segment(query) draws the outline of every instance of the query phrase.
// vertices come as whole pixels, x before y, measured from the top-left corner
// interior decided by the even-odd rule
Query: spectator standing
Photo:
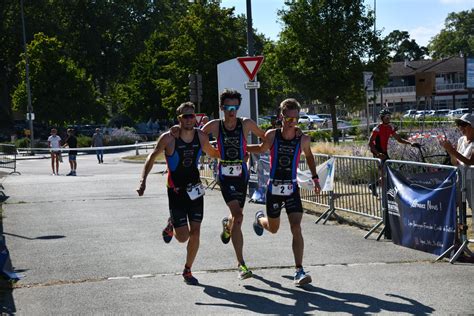
[[[391,117],[391,112],[385,108],[380,111],[380,117],[381,123],[376,126],[372,131],[368,144],[368,145],[375,159],[376,158],[382,159],[382,163],[389,159],[388,150],[388,144],[390,137],[395,138],[397,142],[419,148],[420,144],[415,142],[411,142],[403,138],[397,133],[396,129],[397,128],[390,123]],[[369,187],[372,192],[373,196],[378,196],[376,186],[381,183],[381,177],[374,183],[370,183]],[[380,175],[382,171],[380,168]]]
[[[52,130],[51,128],[51,134],[48,138],[48,146],[51,150],[51,163],[52,171],[53,171],[52,175],[58,175],[59,173],[59,157],[61,154],[61,139],[62,138],[57,135],[57,129],[53,128]]]
[[[104,152],[102,148],[104,145],[104,136],[101,132],[99,128],[96,128],[92,138],[92,147],[99,147],[101,148],[96,150],[97,159],[99,164],[103,163],[103,152]]]
[[[68,156],[69,160],[70,168],[71,169],[67,176],[76,176],[77,164],[76,157],[77,159],[77,151],[75,150],[69,150]],[[71,128],[67,130],[67,135],[68,135],[64,143],[63,147],[69,147],[69,149],[77,148],[77,139],[74,132],[74,129]]]
[[[474,114],[467,113],[454,121],[463,135],[458,140],[456,149],[446,138],[440,139],[440,143],[445,149],[451,157],[451,162],[454,166],[458,165],[462,167],[474,165],[474,148],[473,144],[474,138]],[[470,208],[473,209],[473,199],[472,192],[473,194],[474,177],[473,170],[471,169],[466,172],[466,190],[467,188],[466,197]]]

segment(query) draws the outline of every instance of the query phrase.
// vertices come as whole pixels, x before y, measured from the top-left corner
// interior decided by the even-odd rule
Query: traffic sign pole
[[[246,0],[247,30],[247,40],[248,56],[254,56],[254,45],[252,21],[251,0]],[[258,123],[256,103],[256,89],[250,89],[249,91],[250,109],[251,119]],[[251,143],[256,144],[257,142],[257,137],[252,133]],[[252,82],[252,78],[249,78]]]

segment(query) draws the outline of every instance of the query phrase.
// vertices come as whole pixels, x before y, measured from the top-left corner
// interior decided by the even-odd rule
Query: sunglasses
[[[240,105],[227,105],[225,104],[223,105],[224,111],[237,111],[239,109]]]
[[[283,116],[284,121],[288,123],[294,122],[298,122],[299,117],[289,117]]]
[[[197,116],[193,113],[189,114],[180,114],[178,117],[178,118],[183,119],[193,119]]]

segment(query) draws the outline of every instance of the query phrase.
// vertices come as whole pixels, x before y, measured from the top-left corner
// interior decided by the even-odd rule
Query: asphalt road
[[[470,264],[441,262],[434,263],[435,256],[395,245],[388,241],[364,240],[365,231],[345,225],[315,225],[315,216],[306,214],[303,219],[303,232],[305,239],[305,269],[312,275],[313,283],[305,288],[297,288],[292,284],[293,260],[291,249],[291,235],[286,217],[282,218],[281,230],[275,235],[255,236],[252,227],[253,215],[262,205],[246,204],[243,230],[245,242],[244,253],[248,266],[254,271],[255,278],[242,281],[237,279],[236,262],[231,244],[223,245],[220,240],[220,222],[227,210],[219,191],[207,191],[205,198],[205,213],[201,234],[201,247],[192,271],[202,284],[188,287],[182,280],[181,274],[185,257],[185,245],[173,240],[169,245],[162,242],[161,233],[168,216],[165,176],[157,173],[165,167],[155,164],[144,196],[139,198],[135,192],[142,166],[119,161],[123,153],[106,155],[104,164],[99,165],[93,155],[79,157],[77,177],[65,177],[68,171],[67,160],[60,167],[61,176],[52,176],[49,160],[23,160],[18,163],[18,170],[23,174],[9,176],[1,180],[9,197],[4,206],[3,230],[14,268],[25,277],[10,291],[3,291],[1,299],[1,312],[21,315],[116,314],[148,315],[153,314],[296,314],[333,312],[343,314],[401,313],[414,314],[474,314],[473,299],[474,266]]]

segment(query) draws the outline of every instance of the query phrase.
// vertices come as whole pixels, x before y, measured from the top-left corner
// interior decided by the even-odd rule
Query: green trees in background
[[[245,21],[242,17],[236,17],[231,9],[221,9],[218,1],[210,1],[206,3],[190,5],[186,13],[178,17],[172,24],[171,30],[172,34],[156,30],[146,42],[144,53],[139,55],[133,66],[130,80],[123,87],[131,97],[128,103],[124,105],[123,111],[143,116],[152,117],[157,115],[174,117],[176,105],[189,98],[188,73],[201,73],[203,80],[203,101],[201,105],[201,112],[218,114],[217,102],[218,98],[217,83],[217,64],[237,56],[245,55],[246,42]],[[141,108],[143,113],[137,113]]]
[[[219,0],[159,0],[96,1],[84,0],[24,0],[27,37],[29,47],[32,99],[37,119],[46,123],[71,124],[75,122],[144,121],[174,117],[175,106],[188,99],[188,73],[202,73],[204,91],[201,111],[218,116],[217,99],[217,63],[246,54],[246,16],[236,16],[232,9],[221,8]],[[317,100],[330,105],[334,119],[336,106],[342,105],[350,109],[359,109],[365,102],[362,80],[362,71],[374,71],[376,86],[383,86],[387,79],[386,71],[391,60],[420,59],[426,54],[425,48],[418,46],[405,31],[394,31],[384,39],[373,28],[374,14],[364,6],[362,0],[303,0],[287,2],[280,15],[283,28],[280,39],[274,43],[261,34],[255,35],[255,54],[264,54],[265,61],[257,79],[262,83],[259,92],[260,113],[266,108],[276,108],[285,97],[296,97],[305,104]],[[0,117],[0,124],[13,117],[11,109],[24,112],[27,105],[24,79],[25,75],[19,0],[5,0],[0,2]],[[428,47],[433,57],[473,53],[473,38],[474,10],[449,14],[445,29],[433,39]]]
[[[379,39],[372,29],[374,21],[373,14],[367,12],[361,0],[309,1],[302,1],[287,3],[287,9],[278,12],[284,24],[280,39],[275,48],[275,60],[288,84],[311,100],[319,99],[330,106],[333,123],[336,119],[336,104],[341,103],[360,105],[364,103],[362,72],[368,68],[367,60],[372,59],[376,63],[384,63],[388,54],[382,50],[376,53],[374,49],[381,46]],[[337,126],[333,124],[335,139],[337,143]]]
[[[392,57],[392,61],[397,62],[401,62],[407,59],[411,61],[424,59],[428,54],[428,49],[423,46],[419,46],[414,39],[410,40],[410,36],[408,32],[404,31],[395,30],[388,34],[384,39],[388,48],[393,55]]]
[[[28,50],[30,66],[30,77],[32,100],[35,108],[36,119],[56,125],[86,121],[103,121],[106,113],[104,107],[98,100],[96,91],[91,78],[86,73],[84,69],[79,68],[77,64],[65,54],[63,43],[55,38],[50,38],[38,32],[28,46]],[[26,113],[27,99],[25,80],[25,62],[23,59],[17,66],[21,79],[13,93],[13,108]]]
[[[456,13],[454,12],[449,14],[445,21],[445,26],[431,41],[428,46],[429,52],[433,58],[444,58],[452,56],[459,56],[461,54],[473,56],[474,54],[474,9],[467,11],[463,11]]]

